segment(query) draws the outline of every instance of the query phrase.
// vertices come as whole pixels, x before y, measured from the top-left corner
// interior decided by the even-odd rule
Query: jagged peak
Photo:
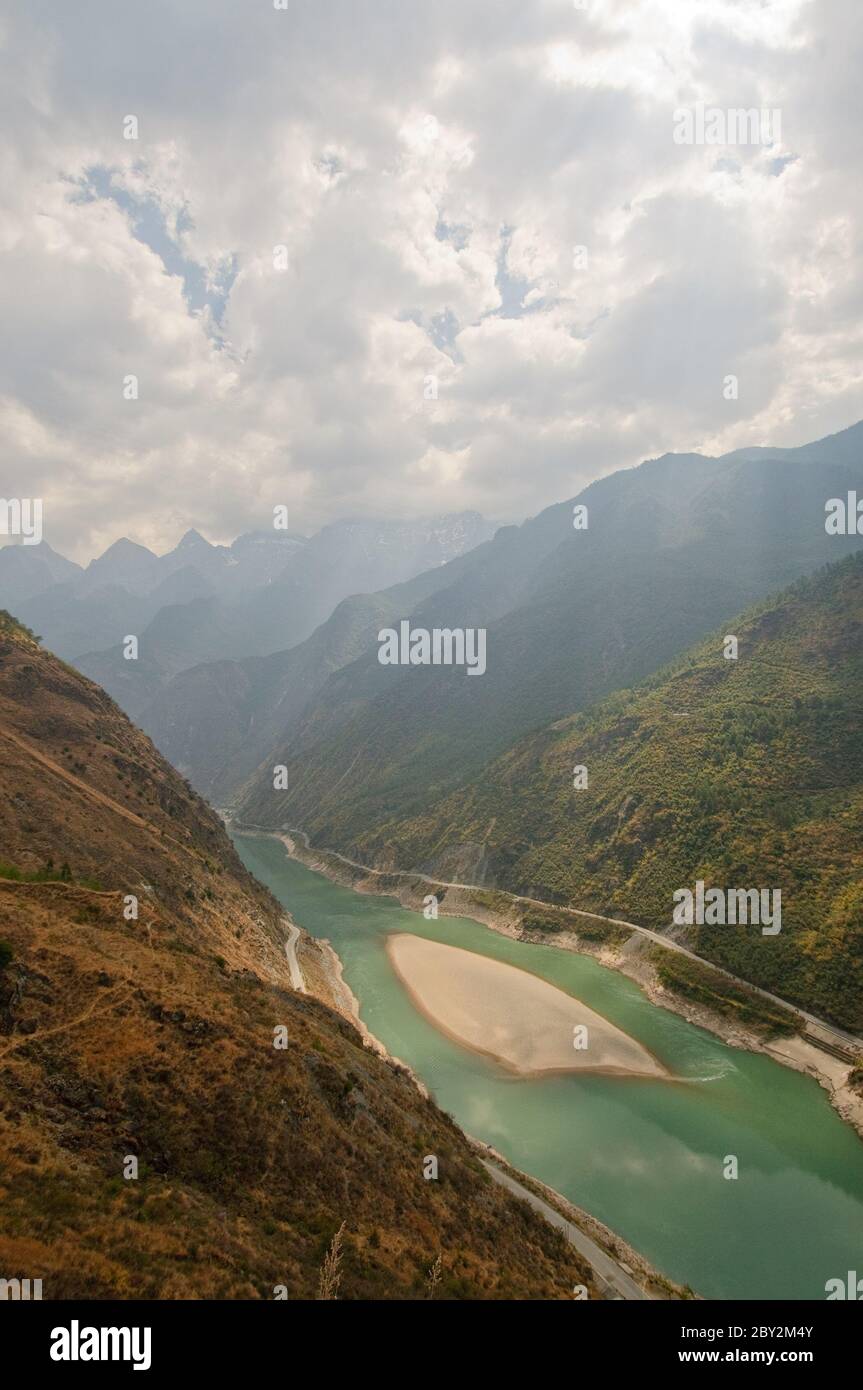
[[[194,528],[190,528],[183,536],[176,547],[176,550],[180,550],[201,545],[212,548],[211,543],[198,531]]]

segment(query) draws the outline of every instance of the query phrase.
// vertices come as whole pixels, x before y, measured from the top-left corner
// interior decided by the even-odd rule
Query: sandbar
[[[520,1075],[572,1072],[587,1072],[658,1078],[668,1077],[668,1071],[646,1048],[582,1002],[532,973],[483,955],[406,933],[395,933],[387,938],[387,953],[396,973],[417,1008],[439,1031],[468,1049],[493,1058],[509,1070]],[[576,1038],[586,1039],[586,1048],[575,1047]]]

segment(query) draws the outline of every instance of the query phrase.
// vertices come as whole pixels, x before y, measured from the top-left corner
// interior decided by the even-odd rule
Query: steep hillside
[[[559,1234],[492,1184],[454,1123],[423,1098],[404,1070],[371,1052],[351,1025],[318,1000],[292,990],[280,908],[242,867],[219,821],[102,692],[39,647],[26,630],[0,614],[0,944],[0,1265],[6,1277],[42,1278],[44,1298],[269,1298],[283,1285],[291,1298],[316,1296],[323,1257],[342,1224],[342,1297],[425,1297],[428,1270],[442,1254],[441,1297],[571,1297],[573,1284],[593,1282]],[[423,1180],[423,1159],[438,1156],[439,1180]],[[287,1048],[274,1047],[274,1029],[286,1028]],[[127,917],[132,895],[140,901],[138,920]]]
[[[175,676],[140,713],[140,722],[162,752],[214,805],[228,804],[274,745],[334,671],[356,660],[374,639],[381,626],[391,621],[397,611],[394,599],[387,595],[359,596],[342,601],[328,622],[321,625],[306,641],[285,652],[241,662],[204,663]]]
[[[825,500],[862,485],[860,467],[847,465],[842,435],[776,459],[767,450],[751,459],[668,456],[593,483],[577,500],[589,509],[588,530],[573,529],[573,503],[552,508],[522,528],[507,528],[464,560],[452,582],[399,614],[420,628],[487,628],[487,671],[476,679],[457,667],[380,666],[376,641],[358,661],[334,674],[274,748],[242,801],[241,814],[252,824],[302,826],[317,842],[351,852],[373,828],[425,812],[531,729],[586,707],[618,688],[632,686],[752,602],[860,545],[860,536],[835,537],[825,532]],[[289,767],[290,789],[273,790],[272,766],[283,762]],[[863,425],[850,432],[863,440]]]
[[[464,789],[408,821],[393,819],[355,838],[364,861],[420,868],[446,878],[480,873],[488,884],[666,929],[671,921],[674,891],[702,879],[708,886],[782,889],[782,930],[771,938],[750,927],[706,926],[672,930],[703,956],[855,1032],[863,1027],[863,557],[856,555],[793,587],[732,622],[655,677],[582,713],[526,737]],[[740,638],[737,661],[722,656],[725,632]],[[573,788],[575,767],[588,768],[588,788]]]

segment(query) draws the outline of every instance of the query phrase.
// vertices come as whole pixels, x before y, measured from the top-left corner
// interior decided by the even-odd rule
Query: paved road
[[[627,1300],[648,1300],[649,1296],[597,1243],[565,1218],[551,1206],[494,1164],[482,1159],[483,1166],[494,1180],[515,1195],[525,1200],[551,1224],[561,1230],[567,1239],[588,1261],[595,1272],[617,1298]]]

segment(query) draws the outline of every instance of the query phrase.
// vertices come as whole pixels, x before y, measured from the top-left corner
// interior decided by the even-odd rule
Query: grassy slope
[[[468,788],[409,822],[393,820],[356,841],[364,859],[442,872],[456,863],[463,872],[467,848],[492,883],[531,895],[621,915],[660,930],[670,924],[673,891],[702,877],[710,886],[782,888],[784,927],[776,939],[739,926],[692,929],[687,940],[701,953],[741,975],[851,1029],[863,1027],[863,593],[863,561],[854,557],[764,603],[631,692],[618,693],[588,711],[531,735],[487,768]],[[726,661],[721,654],[725,631],[740,637],[739,661]],[[573,791],[572,769],[579,763],[589,767],[589,790]]]
[[[21,871],[20,879],[0,878],[0,942],[0,979],[0,1265],[6,1277],[43,1278],[45,1297],[271,1298],[276,1285],[286,1285],[291,1298],[315,1296],[324,1251],[344,1221],[342,1297],[423,1297],[427,1269],[443,1253],[442,1297],[565,1297],[591,1278],[559,1234],[490,1183],[455,1124],[420,1094],[404,1072],[366,1049],[354,1028],[315,999],[291,991],[277,903],[244,871],[218,821],[102,692],[45,652],[18,626],[0,614],[0,737],[4,793],[0,803],[0,859]],[[48,860],[68,867],[72,882],[41,881]],[[128,923],[122,916],[124,893],[140,895],[140,920]],[[421,1162],[428,1153],[439,1158],[440,1181],[424,1182]],[[289,1048],[274,1049],[273,1028],[287,1026]],[[138,1180],[122,1176],[129,1154],[140,1160]]]

